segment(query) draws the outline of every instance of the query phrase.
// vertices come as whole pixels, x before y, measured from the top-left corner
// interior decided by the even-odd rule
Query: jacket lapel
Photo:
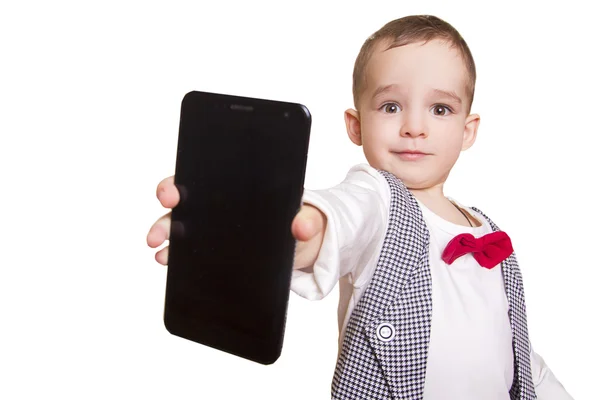
[[[429,263],[429,233],[416,200],[403,183],[390,174],[384,173],[392,192],[388,228],[379,262],[369,288],[361,300],[365,308],[370,310],[364,321],[364,333],[380,365],[393,398],[398,399],[411,399],[422,398],[423,393],[432,315],[432,290]]]

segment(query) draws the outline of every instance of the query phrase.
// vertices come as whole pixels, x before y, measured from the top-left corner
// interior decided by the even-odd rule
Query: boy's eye
[[[400,109],[398,105],[394,103],[385,103],[383,107],[384,112],[389,113],[396,113],[400,111]]]
[[[446,106],[442,105],[437,105],[433,107],[432,111],[434,115],[438,116],[442,116],[450,114],[452,112],[450,108]]]

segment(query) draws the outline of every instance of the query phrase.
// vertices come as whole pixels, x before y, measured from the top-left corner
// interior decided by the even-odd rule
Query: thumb
[[[313,238],[323,231],[323,227],[324,229],[325,215],[315,207],[310,205],[303,205],[294,219],[292,223],[292,233],[297,240],[302,241],[307,241]]]

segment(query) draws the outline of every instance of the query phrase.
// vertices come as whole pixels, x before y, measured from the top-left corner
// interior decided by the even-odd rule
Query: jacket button
[[[394,339],[395,335],[395,329],[392,324],[385,322],[387,323],[381,323],[376,329],[376,334],[379,340],[383,342],[388,342]]]

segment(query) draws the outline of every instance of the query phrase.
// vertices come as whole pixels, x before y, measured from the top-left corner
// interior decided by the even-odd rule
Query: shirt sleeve
[[[343,182],[333,188],[322,190],[304,190],[303,202],[318,208],[327,217],[327,225],[321,249],[312,268],[293,271],[291,289],[300,296],[312,300],[322,299],[335,287],[339,279],[349,274],[351,282],[361,273],[368,260],[379,253],[387,223],[389,204],[389,187],[384,177],[375,169],[367,165],[360,165],[351,169]]]
[[[536,394],[538,400],[573,400],[562,385],[556,378],[539,354],[535,353],[530,344],[530,353],[532,372],[532,376]]]

